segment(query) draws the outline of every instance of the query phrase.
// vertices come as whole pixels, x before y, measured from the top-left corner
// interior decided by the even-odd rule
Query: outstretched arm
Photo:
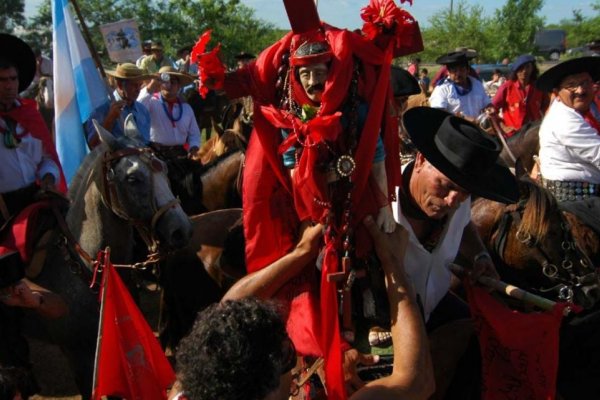
[[[369,383],[352,396],[350,400],[373,399],[426,399],[434,392],[435,386],[432,365],[425,328],[417,304],[415,295],[408,281],[403,264],[403,260],[408,239],[406,230],[398,225],[392,234],[386,234],[380,231],[371,217],[367,217],[364,222],[375,243],[375,248],[384,270],[390,309],[394,359],[393,371],[390,376],[378,379]]]
[[[2,295],[0,295],[0,301],[9,306],[27,308],[33,309],[42,316],[48,318],[58,318],[68,313],[68,307],[62,298],[58,295],[26,279],[25,278],[8,288],[2,290]]]
[[[251,296],[255,296],[263,299],[270,298],[284,285],[292,278],[298,274],[313,260],[318,256],[319,244],[323,229],[322,225],[318,224],[311,227],[308,223],[303,223],[300,230],[300,238],[295,248],[284,256],[266,267],[260,270],[247,275],[234,284],[224,296],[222,301],[238,299]]]

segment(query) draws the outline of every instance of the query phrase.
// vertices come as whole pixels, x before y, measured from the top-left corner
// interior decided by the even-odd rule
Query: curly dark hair
[[[187,397],[193,400],[259,400],[278,387],[285,365],[284,345],[287,335],[278,307],[275,303],[262,301],[254,298],[247,298],[241,300],[229,301],[211,306],[200,313],[190,334],[182,340],[177,352],[178,375]]]

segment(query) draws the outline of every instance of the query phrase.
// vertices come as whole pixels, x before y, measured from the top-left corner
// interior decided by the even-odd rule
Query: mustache
[[[312,94],[317,90],[323,92],[324,90],[324,84],[317,84],[310,86],[307,90],[306,89],[307,93]]]

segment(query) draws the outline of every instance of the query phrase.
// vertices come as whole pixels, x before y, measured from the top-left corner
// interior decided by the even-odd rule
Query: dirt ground
[[[81,397],[75,384],[72,373],[68,365],[66,360],[57,346],[42,342],[34,338],[29,338],[31,357],[35,374],[42,391],[37,395],[30,398],[34,400],[80,400]],[[154,285],[148,285],[145,290],[141,291],[140,296],[141,308],[150,326],[153,330],[157,330],[158,325],[160,293]]]

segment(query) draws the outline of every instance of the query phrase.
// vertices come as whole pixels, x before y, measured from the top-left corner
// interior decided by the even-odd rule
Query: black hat
[[[19,92],[21,92],[29,86],[35,76],[36,68],[36,58],[32,49],[26,42],[14,36],[7,34],[0,34],[0,48],[4,49],[2,53],[1,57],[15,64],[18,71],[19,79]]]
[[[505,203],[515,203],[519,197],[518,185],[515,177],[508,168],[498,163],[498,157],[501,151],[501,146],[499,142],[468,121],[438,109],[427,107],[416,107],[407,111],[403,117],[405,127],[411,139],[416,147],[431,164],[455,183],[474,195]]]
[[[587,72],[591,75],[594,82],[600,80],[600,57],[582,57],[562,62],[545,71],[536,81],[536,87],[542,91],[549,92],[558,87],[563,79],[569,75],[578,74],[583,72]]]
[[[436,61],[436,63],[444,65],[459,64],[463,64],[467,65],[469,64],[466,52],[462,51],[455,51],[446,54],[440,57]]]
[[[237,60],[251,60],[257,57],[253,54],[245,52],[243,52],[243,51],[233,57]]]
[[[390,79],[394,97],[408,96],[421,93],[421,89],[418,82],[416,78],[403,68],[396,66],[392,66],[391,71]]]

